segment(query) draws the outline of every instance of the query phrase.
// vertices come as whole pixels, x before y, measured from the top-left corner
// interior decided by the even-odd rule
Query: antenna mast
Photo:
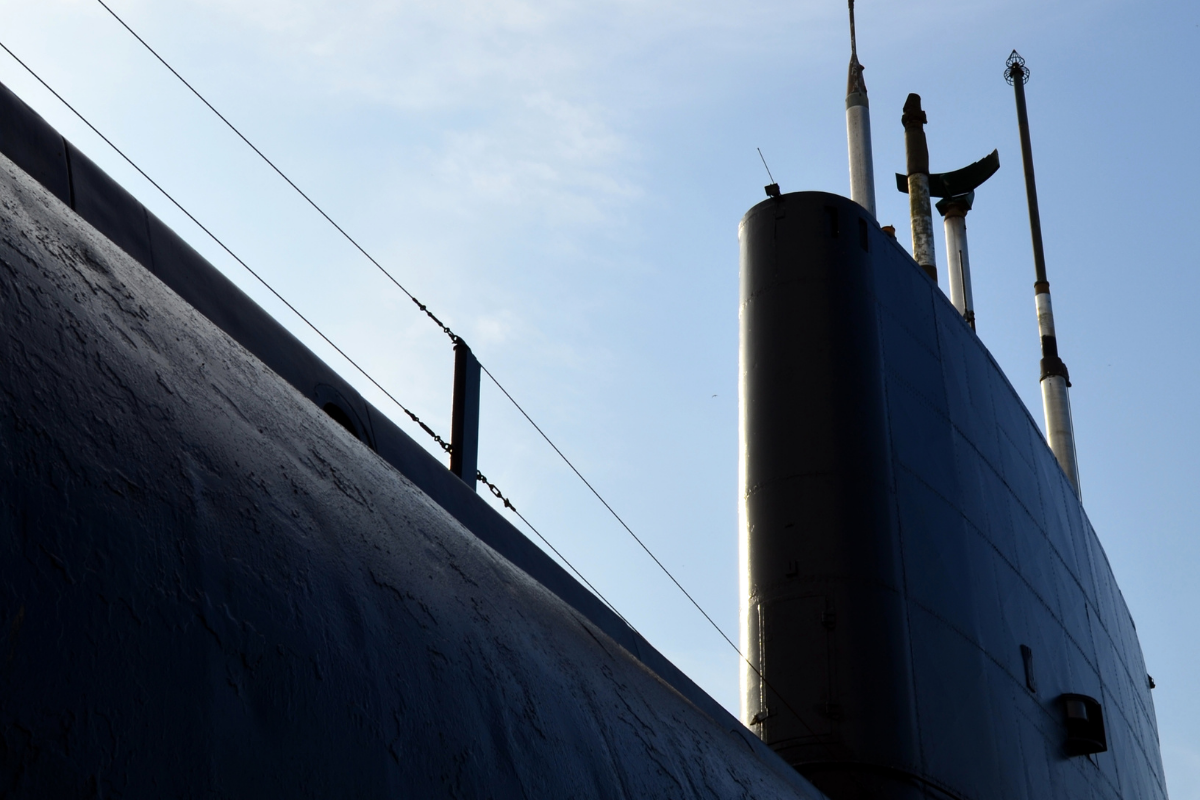
[[[863,68],[857,59],[854,11],[854,0],[849,0],[851,51],[847,88],[846,108],[851,198],[869,212],[872,217],[876,217],[876,206],[868,97],[863,76]]]
[[[852,55],[851,58],[851,65],[857,64],[855,27],[854,14],[854,0],[848,0],[849,4],[849,12],[850,28]]]
[[[1068,389],[1071,385],[1066,365],[1059,357],[1043,245],[1024,87],[1030,76],[1023,58],[1014,50],[1006,62],[1005,79],[1014,87],[1030,220],[1035,267],[1035,299],[1042,350],[1040,385],[1042,391],[1047,439],[1051,448],[1077,495],[1081,493]]]

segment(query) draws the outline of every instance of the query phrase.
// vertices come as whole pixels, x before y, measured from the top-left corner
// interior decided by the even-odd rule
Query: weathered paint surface
[[[935,282],[937,280],[934,236],[928,174],[915,173],[907,176],[912,238],[912,257]]]
[[[8,161],[0,157],[0,653],[0,795],[8,797],[817,797],[812,789],[689,702],[563,601],[484,544],[392,467]]]
[[[1058,353],[1052,302],[1048,283],[1037,283],[1035,287],[1035,303],[1043,352],[1043,373],[1041,381],[1046,438],[1062,469],[1071,483],[1077,495],[1082,496],[1069,397],[1069,380]]]
[[[848,96],[846,112],[851,198],[869,212],[872,218],[876,217],[876,202],[869,106],[866,93],[855,93]]]
[[[953,209],[944,216],[944,225],[947,253],[947,266],[950,301],[963,317],[975,328],[975,317],[971,285],[970,264],[965,221],[966,214],[959,209]]]
[[[1035,305],[1040,337],[1056,338],[1051,296],[1048,291],[1035,293]]]
[[[1069,391],[1066,378],[1060,375],[1049,375],[1041,380],[1040,385],[1043,401],[1043,407],[1047,441],[1059,464],[1077,494],[1081,495],[1081,488],[1079,482],[1078,467],[1073,432],[1073,422],[1069,399]]]

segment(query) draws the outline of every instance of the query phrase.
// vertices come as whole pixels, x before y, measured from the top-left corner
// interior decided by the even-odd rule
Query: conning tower
[[[739,499],[743,723],[832,800],[885,797],[891,800],[1057,800],[1062,797],[1167,800],[1149,684],[1131,617],[1061,456],[1053,423],[1049,448],[1016,392],[969,324],[969,282],[953,303],[934,281],[930,196],[962,199],[998,168],[998,153],[954,173],[930,174],[921,126],[925,116],[915,98],[907,107],[910,147],[909,175],[900,177],[919,213],[924,249],[915,261],[858,201],[821,191],[774,193],[748,211],[740,223]],[[1065,408],[1065,369],[1058,371],[1039,239],[1035,235],[1047,418]],[[1035,226],[1027,125],[1022,132]]]

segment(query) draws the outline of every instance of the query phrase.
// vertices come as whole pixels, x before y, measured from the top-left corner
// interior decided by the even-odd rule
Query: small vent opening
[[[1108,751],[1102,709],[1100,703],[1092,697],[1079,694],[1065,694],[1060,698],[1067,732],[1065,750],[1069,756],[1086,755]]]
[[[839,217],[838,210],[832,206],[825,206],[824,209],[826,217],[828,235],[832,238],[839,238]]]
[[[1025,681],[1027,689],[1033,693],[1037,693],[1037,685],[1034,671],[1033,656],[1032,650],[1029,646],[1022,644],[1020,647],[1024,668]]]
[[[336,404],[332,402],[328,402],[323,406],[323,410],[335,421],[361,441],[361,437],[358,432],[354,423],[348,414]]]

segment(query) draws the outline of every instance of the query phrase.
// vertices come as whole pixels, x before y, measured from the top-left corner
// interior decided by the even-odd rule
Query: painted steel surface
[[[929,184],[929,175],[922,173],[915,173],[907,176],[907,187],[908,191],[913,252],[917,261],[932,279],[936,281],[936,261]]]
[[[413,483],[10,162],[0,157],[0,610],[0,795],[7,797],[819,797],[749,733],[701,711],[576,610],[480,540]]]
[[[907,191],[909,198],[913,257],[935,283],[937,278],[930,198],[930,174],[927,140],[923,127],[927,122],[927,114],[921,109],[921,96],[910,92],[903,107],[902,123],[905,132]]]
[[[854,8],[854,0],[849,0],[848,8],[849,14],[851,49],[847,80],[846,112],[851,198],[862,206],[873,218],[876,214],[876,206],[868,92],[864,80],[864,69],[857,57]]]
[[[1000,369],[957,311],[911,258],[855,204],[836,195],[793,193],[755,205],[741,222],[741,384],[743,641],[767,681],[748,668],[743,681],[743,720],[832,798],[861,796],[991,798],[1166,798],[1153,705],[1136,631],[1097,536],[1052,451]],[[1063,694],[1095,697],[1102,707],[1108,750],[1088,756],[1068,756]]]
[[[960,208],[950,208],[944,215],[944,226],[947,255],[947,265],[950,301],[973,329],[975,329],[975,319],[970,271],[970,264],[965,221],[967,210]]]
[[[851,197],[874,217],[876,213],[876,204],[869,105],[866,92],[848,95],[846,113]]]

